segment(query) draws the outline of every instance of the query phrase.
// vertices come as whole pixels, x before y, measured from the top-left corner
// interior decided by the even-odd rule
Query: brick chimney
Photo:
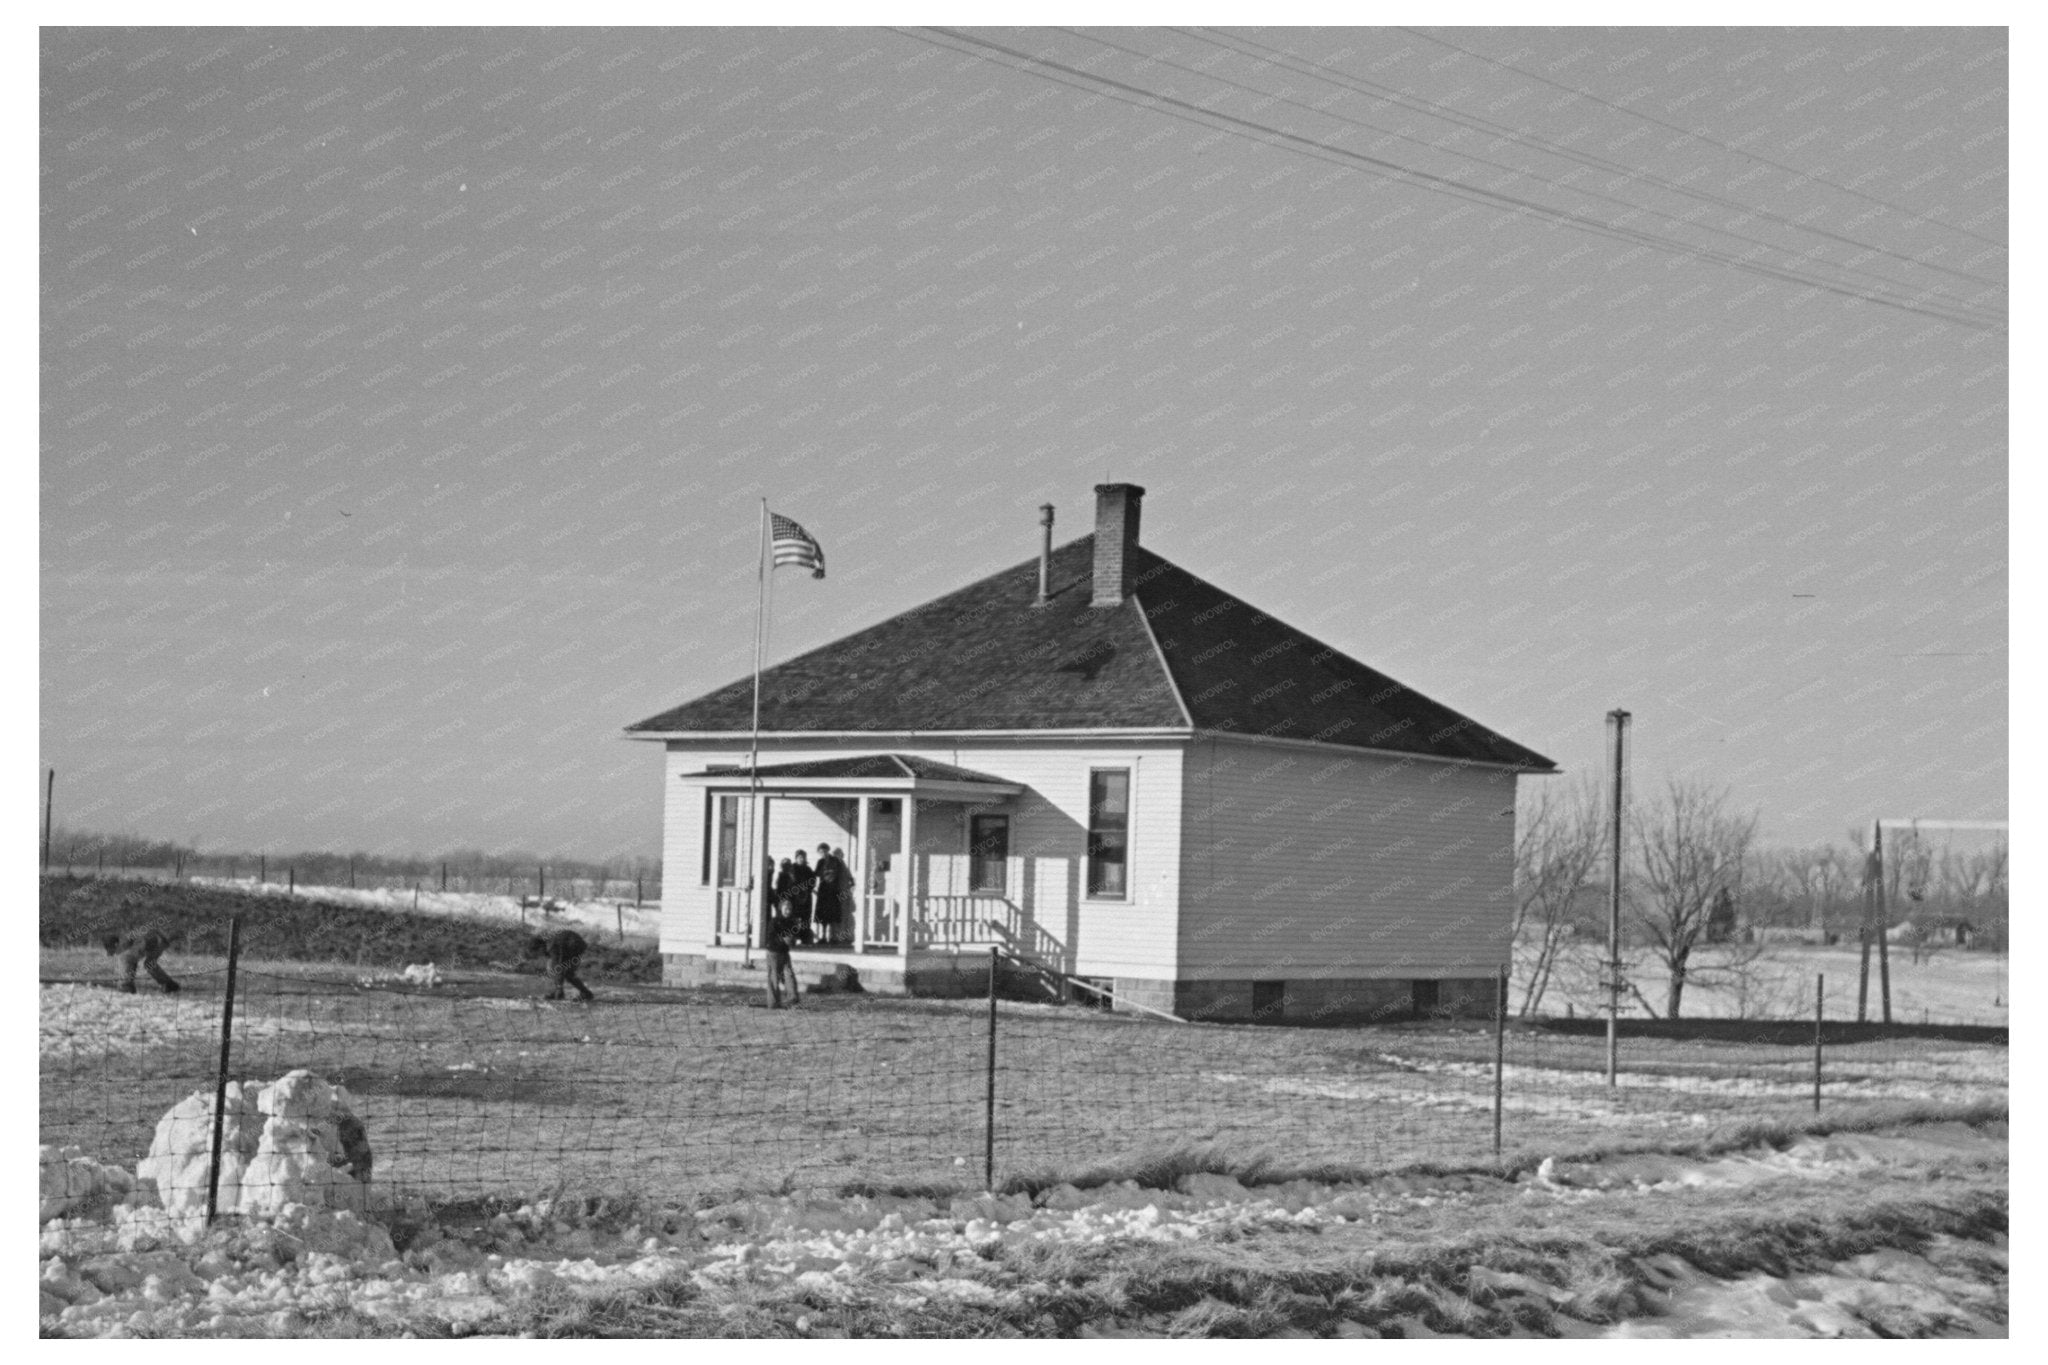
[[[1141,502],[1145,489],[1134,484],[1114,483],[1095,486],[1097,509],[1094,547],[1092,607],[1117,607],[1130,595],[1135,553],[1138,545]]]

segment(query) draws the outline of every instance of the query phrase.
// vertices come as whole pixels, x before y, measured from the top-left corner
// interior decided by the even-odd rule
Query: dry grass
[[[953,1191],[981,1186],[987,1079],[984,1004],[812,995],[802,1010],[768,1012],[752,994],[625,986],[592,973],[600,1002],[538,1008],[534,979],[472,971],[438,991],[358,988],[356,967],[251,962],[241,980],[234,1074],[266,1079],[303,1066],[349,1085],[377,1149],[379,1183],[438,1198],[563,1188],[684,1199],[767,1189]],[[1493,1161],[1491,1038],[1483,1028],[1413,1024],[1340,1030],[1168,1025],[1043,1006],[1003,1005],[998,1030],[996,1177],[1009,1190],[1132,1179],[1153,1185],[1201,1169],[1257,1181],[1345,1180],[1376,1171],[1469,1168]],[[1535,1033],[1511,1039],[1504,1166],[1522,1170],[1543,1157],[1637,1148],[1707,1150],[1813,1126],[1802,1058],[1777,1047],[1722,1040],[1630,1040],[1619,1090],[1602,1085],[1598,1041]],[[160,1030],[111,1053],[68,1042],[43,1055],[42,1140],[77,1143],[102,1159],[131,1162],[145,1151],[158,1116],[185,1095],[211,1085],[219,1040],[209,1021],[222,985],[218,971],[187,961],[177,1004],[143,990],[133,1008],[192,1014],[196,1027]],[[2004,1105],[2004,1048],[1904,1038],[1832,1048],[1827,1123],[1897,1121],[1903,1103]],[[78,950],[53,949],[45,965],[79,966]]]

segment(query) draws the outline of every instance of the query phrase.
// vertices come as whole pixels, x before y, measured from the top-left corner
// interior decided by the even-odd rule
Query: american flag
[[[793,519],[770,512],[771,529],[772,567],[779,568],[788,565],[811,568],[813,578],[822,579],[825,575],[824,551],[817,541]]]

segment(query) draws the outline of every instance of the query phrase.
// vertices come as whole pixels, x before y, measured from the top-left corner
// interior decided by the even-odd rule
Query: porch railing
[[[901,906],[898,899],[887,894],[870,892],[862,895],[862,941],[868,948],[896,948],[900,943]]]
[[[717,889],[715,936],[716,944],[737,946],[750,941],[750,934],[754,926],[752,909],[753,899],[745,888],[726,887]]]
[[[1014,936],[1017,911],[1006,899],[996,895],[919,896],[914,923],[913,946],[962,945],[985,945]]]

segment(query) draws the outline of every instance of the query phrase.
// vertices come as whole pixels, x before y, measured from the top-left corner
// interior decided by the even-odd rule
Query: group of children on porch
[[[814,865],[804,850],[798,849],[791,858],[782,860],[770,879],[770,919],[784,919],[792,946],[839,943],[850,940],[847,931],[854,915],[855,886],[842,850],[819,843]]]
[[[769,879],[771,897],[764,945],[769,961],[768,991],[770,1008],[783,1008],[785,988],[790,1006],[800,1003],[800,991],[789,953],[791,948],[804,944],[844,942],[842,927],[852,920],[855,887],[842,850],[819,843],[816,864],[809,863],[806,852],[799,848],[791,859],[784,859]]]

